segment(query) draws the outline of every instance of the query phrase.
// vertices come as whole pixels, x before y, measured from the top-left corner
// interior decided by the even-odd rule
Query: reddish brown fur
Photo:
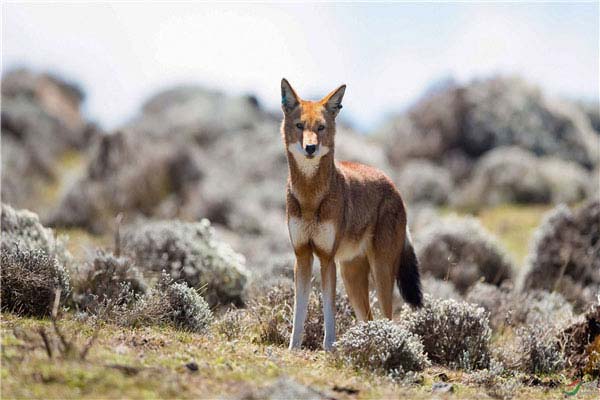
[[[286,149],[301,141],[303,149],[306,144],[316,144],[329,147],[329,152],[323,155],[314,176],[305,176],[292,153],[287,149],[289,172],[286,197],[288,224],[293,217],[305,223],[321,224],[330,221],[335,228],[335,240],[332,249],[323,249],[311,239],[305,243],[293,244],[297,260],[295,267],[296,281],[309,279],[313,253],[317,255],[321,264],[324,292],[326,287],[335,287],[335,256],[341,241],[358,242],[366,235],[371,235],[365,255],[341,263],[342,277],[351,302],[359,319],[372,319],[368,296],[368,274],[372,273],[383,313],[388,318],[392,319],[392,292],[406,233],[406,213],[400,194],[391,181],[384,173],[372,167],[352,162],[336,162],[334,158],[335,136],[335,117],[338,111],[328,106],[328,101],[337,91],[331,93],[319,102],[303,101],[291,90],[298,103],[291,109],[284,108],[284,119],[282,125],[282,132]],[[297,129],[298,122],[304,124],[304,129]],[[324,125],[325,129],[318,132],[318,125]],[[297,283],[297,291],[303,288]]]

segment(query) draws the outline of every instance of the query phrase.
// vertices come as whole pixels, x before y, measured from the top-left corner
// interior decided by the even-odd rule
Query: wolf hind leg
[[[393,293],[395,281],[395,264],[393,257],[381,253],[379,254],[371,254],[369,257],[369,262],[371,266],[371,271],[373,275],[373,279],[379,304],[384,317],[391,320],[393,316]]]
[[[345,289],[358,320],[363,321],[372,320],[373,316],[371,310],[369,300],[369,292],[368,279],[370,267],[367,258],[363,257],[358,257],[353,260],[341,263],[341,275],[344,282]]]

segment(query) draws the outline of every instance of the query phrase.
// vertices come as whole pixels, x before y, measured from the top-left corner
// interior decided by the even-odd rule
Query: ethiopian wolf
[[[281,129],[286,149],[289,171],[286,193],[286,209],[289,234],[296,258],[294,270],[295,292],[293,328],[289,349],[300,347],[310,292],[313,259],[315,255],[320,260],[325,335],[323,345],[326,350],[330,350],[335,339],[336,262],[340,265],[341,273],[348,296],[358,319],[362,321],[373,319],[369,302],[369,276],[371,274],[384,317],[391,319],[393,289],[396,282],[405,301],[414,306],[422,306],[422,297],[418,265],[408,231],[405,208],[400,194],[391,181],[384,173],[372,167],[352,162],[336,161],[334,157],[336,134],[335,118],[341,109],[346,86],[342,85],[319,101],[305,101],[298,96],[287,80],[281,81],[282,107],[284,115]]]

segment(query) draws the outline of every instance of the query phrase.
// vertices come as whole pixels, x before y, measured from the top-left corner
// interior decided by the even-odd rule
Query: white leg
[[[322,282],[323,312],[324,316],[324,335],[323,348],[327,351],[331,350],[336,338],[335,329],[335,317],[336,275],[336,269],[334,261],[328,261],[324,264],[322,260],[321,268]]]
[[[295,288],[294,309],[293,324],[292,335],[290,339],[289,349],[296,349],[301,347],[302,335],[304,329],[304,325],[306,317],[311,286],[312,260],[313,259],[312,254],[307,256],[301,257],[297,256],[294,277]]]

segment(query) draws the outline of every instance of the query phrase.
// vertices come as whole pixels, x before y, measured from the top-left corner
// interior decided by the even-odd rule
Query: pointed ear
[[[300,103],[300,99],[299,97],[289,83],[284,77],[281,82],[282,110],[283,108],[284,113],[288,113],[296,108]]]
[[[326,96],[321,101],[325,106],[328,111],[333,114],[334,118],[342,108],[342,100],[346,89],[346,85],[342,85],[336,89]]]

